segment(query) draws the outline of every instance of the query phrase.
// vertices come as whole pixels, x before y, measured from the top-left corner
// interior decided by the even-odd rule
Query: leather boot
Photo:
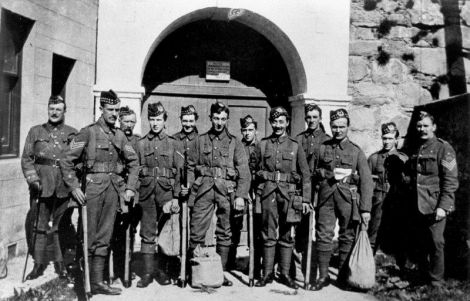
[[[153,282],[153,272],[154,258],[154,254],[144,254],[142,255],[143,261],[143,267],[144,273],[141,278],[137,283],[137,287],[142,288],[146,287]]]
[[[90,267],[91,293],[94,294],[117,295],[121,294],[121,289],[112,287],[107,284],[103,281],[103,276],[105,265],[106,258],[102,256],[93,256],[92,263]]]
[[[156,274],[155,276],[160,285],[167,285],[171,284],[170,278],[168,275],[168,264],[169,258],[166,256],[162,254],[158,254],[157,259],[157,269],[155,273]]]
[[[318,260],[319,274],[319,278],[316,282],[316,283],[313,290],[318,291],[322,289],[330,284],[329,269],[328,271],[331,252],[329,251],[318,251]]]
[[[291,260],[293,250],[292,247],[279,246],[279,264],[281,272],[279,279],[279,282],[291,288],[296,289],[299,287],[295,281],[291,278],[289,274],[290,270]]]
[[[68,277],[67,269],[66,268],[63,262],[64,261],[58,261],[54,262],[54,267],[55,271],[59,276],[60,279],[67,279]]]
[[[348,275],[348,264],[347,260],[349,256],[349,252],[345,252],[341,251],[339,253],[338,269],[338,273],[337,282],[339,286],[343,286],[347,283],[346,282]]]
[[[229,246],[225,246],[217,245],[216,248],[216,252],[220,255],[223,269],[224,273],[227,269],[227,263],[230,250],[230,248]],[[221,285],[226,286],[231,286],[233,285],[232,281],[229,280],[224,276],[223,284]]]
[[[40,263],[35,263],[33,268],[31,272],[26,276],[26,280],[32,280],[37,278],[43,275],[44,271],[47,267],[47,265]]]
[[[258,281],[255,284],[256,287],[263,287],[270,283],[272,283],[274,278],[273,272],[275,255],[275,247],[273,246],[266,247],[265,245],[263,252],[263,266],[264,274],[262,278]]]

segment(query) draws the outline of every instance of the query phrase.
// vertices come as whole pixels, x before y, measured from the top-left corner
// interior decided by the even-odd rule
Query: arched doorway
[[[268,20],[252,12],[242,10],[236,11],[224,8],[205,8],[177,20],[160,34],[146,58],[142,76],[142,85],[145,89],[142,117],[143,122],[142,133],[145,134],[149,130],[146,121],[148,103],[161,101],[170,113],[168,126],[172,134],[180,128],[178,117],[181,105],[194,104],[200,114],[199,129],[201,133],[209,128],[208,118],[210,105],[217,100],[226,103],[231,109],[229,128],[234,135],[239,135],[239,119],[249,113],[259,121],[259,133],[261,137],[269,134],[267,116],[270,106],[282,105],[289,109],[288,97],[304,92],[306,88],[305,74],[297,52],[284,33]],[[207,64],[214,61],[229,65],[230,80],[222,81],[213,81],[206,78]]]

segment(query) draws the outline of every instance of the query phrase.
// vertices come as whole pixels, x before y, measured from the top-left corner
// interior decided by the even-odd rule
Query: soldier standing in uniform
[[[368,228],[368,233],[371,246],[375,254],[381,242],[386,242],[391,241],[395,244],[399,244],[398,240],[390,236],[395,232],[405,233],[401,231],[396,231],[396,220],[391,217],[396,214],[400,200],[400,193],[403,187],[404,166],[408,158],[405,154],[397,150],[397,140],[399,136],[399,132],[395,123],[391,122],[381,125],[382,136],[382,149],[374,153],[369,157],[368,162],[374,182],[374,191],[372,201],[371,219]],[[385,223],[381,224],[383,215]],[[403,261],[403,258],[397,258],[398,261]],[[377,237],[380,232],[383,237]]]
[[[63,260],[59,239],[58,229],[61,218],[68,206],[69,192],[65,185],[59,165],[59,161],[62,160],[71,138],[78,131],[74,128],[64,124],[66,105],[62,97],[58,96],[51,96],[48,103],[48,122],[31,128],[27,136],[21,160],[22,169],[30,189],[31,194],[38,198],[38,223],[36,229],[36,241],[32,243],[35,247],[32,254],[35,262],[33,270],[27,275],[26,280],[35,279],[42,275],[50,260],[54,261],[55,270],[61,278],[67,278],[67,272]],[[52,235],[52,251],[48,246],[48,235]]]
[[[344,285],[346,260],[349,255],[355,239],[357,224],[360,220],[367,225],[370,219],[371,202],[373,186],[372,176],[364,153],[358,146],[350,141],[347,135],[350,121],[347,111],[343,109],[339,109],[330,112],[330,124],[333,135],[332,139],[324,143],[320,148],[318,164],[314,177],[319,186],[318,202],[316,210],[316,244],[319,272],[319,277],[314,290],[320,290],[329,284],[330,280],[328,273],[329,262],[333,248],[333,241],[335,225],[337,218],[339,223],[339,250],[338,283]]]
[[[114,227],[113,236],[111,246],[113,253],[115,277],[120,277],[124,280],[126,243],[126,230],[131,226],[131,241],[130,245],[131,249],[130,252],[132,253],[132,248],[134,240],[135,229],[140,219],[136,210],[121,199]],[[137,142],[140,138],[140,136],[136,134],[132,134],[137,121],[135,112],[127,106],[124,107],[120,107],[119,114],[119,120],[120,128],[124,133],[127,140],[135,151],[137,148]],[[122,175],[125,181],[127,179],[128,171],[124,168]]]
[[[141,227],[140,234],[142,239],[141,248],[144,264],[144,273],[141,279],[137,284],[137,287],[147,287],[153,280],[153,273],[154,259],[156,244],[157,230],[162,228],[170,214],[179,212],[178,198],[180,191],[179,179],[177,167],[177,147],[175,139],[165,133],[166,121],[168,117],[167,113],[161,103],[152,103],[148,105],[148,120],[150,124],[150,132],[137,142],[137,150],[140,161],[141,168],[140,187],[139,191],[140,197],[139,203],[142,209]],[[158,277],[162,285],[167,285],[171,283],[168,277],[168,263],[170,259],[165,256],[162,252],[158,252],[158,262],[159,266]]]
[[[211,105],[210,114],[212,125],[211,129],[199,137],[199,157],[196,164],[195,172],[195,181],[192,187],[190,198],[195,200],[190,225],[190,247],[193,251],[197,245],[204,244],[206,233],[209,229],[215,207],[217,204],[217,217],[216,234],[217,238],[216,251],[221,256],[223,269],[226,270],[228,255],[232,242],[232,234],[230,220],[232,210],[241,211],[245,208],[245,201],[250,185],[250,174],[247,159],[241,142],[228,132],[226,126],[229,116],[229,108],[222,103],[218,102]],[[223,286],[231,286],[232,282],[224,277]]]
[[[288,219],[289,211],[294,210],[300,222],[300,215],[309,212],[311,208],[311,192],[310,175],[305,153],[297,141],[287,135],[286,130],[289,125],[290,119],[286,110],[281,107],[276,107],[271,110],[269,119],[274,133],[261,140],[257,148],[260,159],[257,169],[257,176],[259,183],[257,190],[258,197],[260,198],[262,210],[262,236],[264,245],[263,258],[264,276],[254,285],[262,287],[273,281],[273,270],[275,254],[277,245],[279,252],[279,262],[281,273],[280,282],[294,289],[299,287],[289,275],[294,239],[292,235],[293,221]],[[295,191],[301,186],[300,193]]]
[[[253,199],[252,189],[255,187],[254,184],[256,168],[258,161],[256,149],[258,142],[256,135],[257,127],[257,123],[252,116],[248,115],[240,119],[241,132],[242,136],[242,142],[248,162],[251,175],[251,183],[249,191],[249,197]],[[232,246],[229,253],[228,265],[230,269],[234,269],[236,265],[236,260],[237,248],[240,242],[241,232],[243,228],[243,212],[233,212],[231,217],[232,239]],[[258,230],[260,227],[260,214],[255,216],[255,221],[254,228]],[[255,264],[258,270],[260,255],[256,254]],[[258,242],[260,238],[258,233],[254,233],[255,241]],[[255,250],[260,249],[255,247]]]
[[[407,169],[410,180],[412,195],[414,199],[410,204],[412,212],[411,223],[413,227],[413,238],[420,256],[419,265],[422,272],[426,273],[426,279],[432,286],[441,286],[444,279],[444,248],[445,244],[444,233],[447,215],[454,210],[455,198],[454,194],[458,187],[458,171],[455,151],[449,143],[435,136],[436,126],[433,115],[423,111],[419,115],[416,127],[419,139],[418,143],[411,149]]]
[[[297,135],[296,140],[302,147],[306,155],[311,176],[314,173],[318,160],[320,145],[331,138],[325,131],[321,122],[322,118],[322,110],[317,104],[306,104],[304,109],[307,126],[306,130]],[[293,256],[294,262],[296,265],[296,280],[304,282],[302,268],[303,262],[305,265],[306,259],[303,255],[309,241],[311,244],[312,237],[308,237],[309,229],[309,217],[305,215],[299,225],[297,225],[296,230],[295,244]],[[313,206],[315,206],[314,201],[314,196],[316,188],[312,182],[312,193],[311,197]]]
[[[121,197],[128,201],[134,196],[136,184],[138,179],[138,159],[135,151],[122,131],[114,126],[118,116],[120,101],[115,92],[111,90],[107,92],[102,92],[100,96],[100,109],[102,114],[98,121],[80,130],[79,134],[73,139],[67,152],[65,160],[61,161],[61,166],[66,184],[72,189],[72,194],[79,204],[86,204],[88,219],[88,247],[89,257],[91,290],[92,294],[104,294],[115,295],[120,294],[121,290],[110,286],[103,281],[105,262],[108,255],[115,219],[119,204],[119,198]],[[82,161],[85,166],[86,184],[85,193],[81,190],[79,181],[74,170],[74,164],[78,161]],[[125,167],[128,171],[127,185],[121,175],[121,174]]]

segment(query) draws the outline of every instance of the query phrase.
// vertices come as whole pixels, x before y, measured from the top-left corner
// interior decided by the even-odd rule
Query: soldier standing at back
[[[423,111],[419,113],[416,126],[419,139],[410,152],[410,159],[407,165],[407,172],[410,179],[411,193],[413,198],[409,204],[411,208],[406,208],[412,213],[411,222],[414,246],[419,256],[419,268],[424,274],[425,280],[433,286],[442,286],[444,279],[444,248],[445,244],[444,235],[447,215],[454,210],[455,196],[454,194],[458,187],[458,171],[455,151],[449,143],[435,136],[436,126],[433,115]]]
[[[304,109],[307,126],[306,130],[297,135],[296,140],[302,147],[306,155],[307,161],[309,166],[310,174],[313,175],[318,161],[320,145],[332,138],[326,134],[321,122],[322,118],[322,110],[317,104],[306,104]],[[304,253],[309,242],[311,243],[312,237],[308,237],[309,229],[309,220],[308,216],[304,216],[300,224],[296,226],[294,255],[293,255],[296,266],[296,280],[303,282],[303,270],[302,265],[305,264],[306,260]],[[315,206],[314,201],[314,195],[317,188],[313,185],[316,183],[312,183],[312,188],[311,197],[313,206]]]
[[[189,200],[194,199],[194,205],[190,225],[190,247],[193,251],[197,245],[204,244],[206,233],[209,229],[215,207],[217,205],[217,218],[216,233],[217,239],[216,250],[222,260],[222,266],[225,272],[229,252],[232,242],[232,234],[230,220],[231,210],[242,211],[245,205],[245,199],[248,194],[250,182],[250,176],[247,159],[241,142],[228,132],[226,126],[229,116],[229,107],[219,102],[211,104],[210,115],[212,125],[211,129],[199,137],[199,157],[196,164],[195,173],[195,179]],[[231,286],[232,282],[224,277],[223,286]]]
[[[106,258],[108,254],[116,215],[119,205],[119,198],[121,197],[128,201],[134,196],[136,183],[138,179],[138,160],[136,152],[129,143],[124,133],[114,125],[117,120],[119,110],[120,100],[111,89],[109,92],[102,92],[100,98],[100,109],[102,114],[98,121],[80,130],[79,134],[73,139],[66,154],[66,159],[60,162],[66,184],[72,189],[72,194],[79,204],[86,203],[88,219],[88,247],[90,271],[91,293],[96,294],[108,294],[113,295],[120,294],[120,289],[111,287],[103,281],[103,276]],[[86,166],[85,173],[86,189],[84,193],[81,189],[79,181],[74,170],[74,164],[79,160]],[[128,171],[127,185],[121,175],[125,167]]]
[[[330,124],[333,135],[332,139],[324,143],[320,148],[318,165],[314,176],[319,185],[318,202],[316,212],[316,243],[319,271],[319,277],[314,290],[320,290],[329,284],[328,268],[333,246],[334,231],[337,218],[339,225],[339,250],[338,283],[342,285],[345,281],[346,261],[355,239],[357,225],[360,220],[367,225],[370,219],[371,202],[373,185],[372,178],[364,153],[358,146],[350,141],[347,135],[350,122],[347,110],[339,109],[330,112]]]
[[[304,150],[296,141],[287,135],[286,130],[289,125],[290,119],[286,110],[281,107],[271,109],[269,120],[274,131],[271,135],[261,140],[257,148],[260,159],[257,170],[257,176],[259,183],[257,190],[258,197],[260,198],[262,210],[262,236],[264,245],[263,260],[264,276],[254,285],[261,287],[272,282],[274,277],[273,272],[275,254],[277,245],[279,252],[279,262],[281,273],[279,281],[292,288],[299,288],[294,280],[289,276],[294,240],[292,233],[294,222],[300,222],[301,214],[310,211],[311,205],[311,192],[310,175]],[[291,211],[294,217],[290,217]]]
[[[176,140],[165,133],[165,127],[168,116],[162,104],[158,103],[152,103],[148,105],[148,120],[150,124],[150,132],[137,142],[137,150],[140,161],[141,168],[140,187],[139,191],[140,197],[139,202],[142,209],[141,227],[140,234],[142,239],[141,252],[143,256],[144,266],[144,273],[141,279],[137,284],[137,287],[146,287],[153,281],[154,273],[153,268],[157,234],[157,230],[162,228],[171,213],[179,213],[178,198],[180,190],[177,166],[177,149]],[[159,251],[158,255],[158,260],[159,268],[157,277],[162,285],[167,285],[171,283],[168,277],[168,263],[170,259],[166,257],[163,253]]]
[[[21,165],[32,195],[32,199],[39,198],[38,214],[39,214],[36,230],[36,241],[32,243],[35,250],[31,250],[35,262],[33,270],[27,275],[26,280],[35,279],[42,275],[50,260],[54,261],[55,270],[61,278],[67,278],[67,272],[63,260],[59,239],[58,229],[61,218],[68,206],[69,192],[65,185],[59,165],[59,161],[62,160],[71,138],[78,131],[74,128],[64,124],[66,108],[64,100],[59,96],[51,96],[48,103],[48,122],[31,128],[27,136],[21,160]],[[48,235],[52,235],[52,251],[48,246]]]
[[[396,221],[399,216],[395,216],[398,210],[402,210],[400,200],[403,196],[402,191],[403,185],[404,165],[408,158],[405,154],[397,150],[396,146],[399,133],[395,123],[390,122],[382,125],[381,129],[382,133],[382,140],[383,148],[369,157],[368,162],[374,182],[374,190],[372,202],[371,218],[368,229],[369,238],[371,246],[375,253],[382,242],[399,251],[397,248],[400,244],[397,236],[404,233],[403,231],[397,231]],[[402,257],[396,258],[400,266],[404,265],[402,254],[396,254]],[[382,215],[384,218],[384,223],[382,223]],[[407,231],[405,228],[401,230]]]
[[[111,247],[113,252],[115,277],[118,278],[124,279],[126,243],[126,230],[131,226],[131,241],[130,245],[131,249],[130,252],[132,253],[132,248],[134,240],[135,229],[141,217],[137,216],[138,212],[132,207],[136,204],[133,204],[130,208],[127,203],[121,198],[117,216],[115,222]],[[119,114],[119,120],[120,128],[124,133],[127,140],[135,151],[137,148],[137,142],[140,138],[140,136],[136,134],[132,134],[137,121],[135,112],[127,106],[124,107],[120,107]],[[125,181],[127,180],[128,170],[124,168],[122,175]]]

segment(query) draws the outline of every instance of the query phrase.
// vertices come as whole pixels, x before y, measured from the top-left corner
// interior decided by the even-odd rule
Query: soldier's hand
[[[302,203],[302,212],[304,215],[312,211],[313,210],[313,206],[311,204],[307,203]]]
[[[30,184],[30,188],[32,192],[39,195],[40,194],[42,190],[42,186],[40,182],[41,181],[35,181],[31,183]]]
[[[172,201],[167,201],[162,207],[163,213],[167,214],[171,213]]]
[[[85,195],[81,190],[80,188],[76,188],[71,192],[73,197],[81,207],[83,205],[86,203],[86,199]]]
[[[134,191],[127,189],[125,192],[125,197],[127,202],[130,202],[131,200],[135,195]]]
[[[243,198],[239,197],[237,197],[234,201],[234,208],[236,211],[240,211],[244,210],[245,206],[245,200]]]
[[[178,199],[173,199],[169,202],[171,203],[170,212],[170,213],[174,214],[175,213],[179,213],[180,209],[179,202],[178,204]]]
[[[436,221],[439,221],[443,219],[447,216],[447,212],[443,209],[441,208],[437,208],[436,211],[435,217]]]
[[[187,196],[189,192],[189,188],[184,185],[181,185],[181,188],[180,195],[183,197]]]
[[[368,224],[370,220],[371,216],[369,212],[363,212],[362,214],[361,212],[361,217],[362,221],[365,225],[369,225]]]

